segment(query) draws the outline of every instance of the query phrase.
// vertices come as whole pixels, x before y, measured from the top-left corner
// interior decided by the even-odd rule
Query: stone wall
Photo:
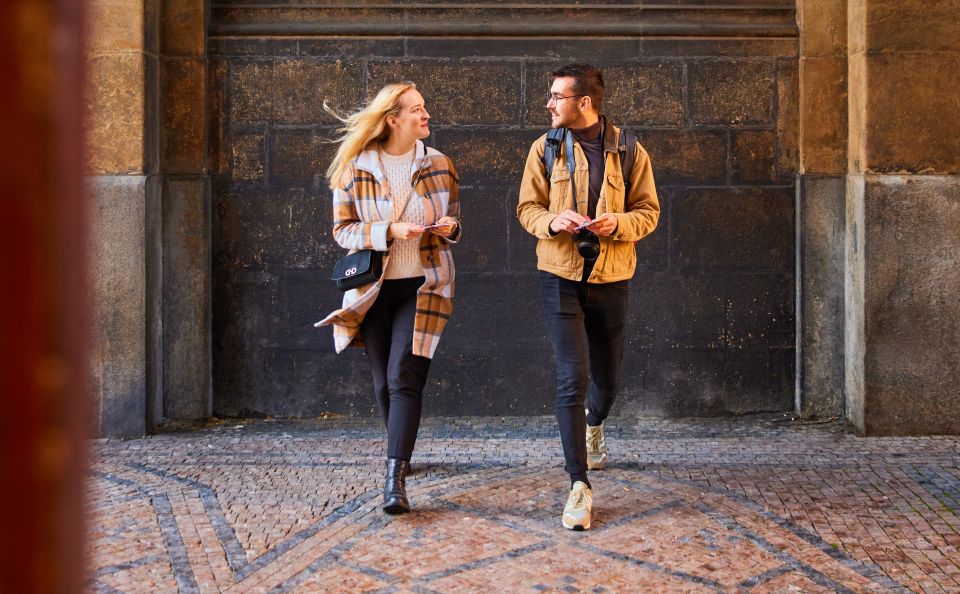
[[[921,2],[895,2],[891,0],[868,0],[850,4],[850,117],[846,235],[847,285],[854,288],[847,296],[846,392],[848,413],[860,431],[869,434],[927,434],[960,432],[960,283],[960,117],[960,22],[955,18],[960,5],[956,0]]]
[[[89,210],[90,266],[93,295],[93,349],[90,366],[97,435],[138,436],[172,421],[195,421],[209,416],[212,409],[210,376],[210,238],[206,79],[206,17],[204,0],[181,0],[177,2],[94,0],[89,3],[89,36],[85,54],[88,77],[85,99],[87,122],[87,145],[85,169],[92,206]]]
[[[341,251],[331,238],[330,195],[322,176],[332,154],[335,121],[321,109],[324,98],[342,110],[351,111],[384,83],[405,78],[418,82],[433,117],[431,143],[452,157],[460,171],[465,237],[455,250],[458,272],[455,313],[432,366],[425,407],[428,414],[538,414],[552,411],[553,354],[545,333],[535,274],[534,240],[521,230],[514,213],[523,161],[530,143],[549,126],[543,106],[553,68],[576,59],[602,66],[609,90],[605,112],[618,124],[635,130],[652,158],[663,210],[660,228],[637,247],[640,265],[632,287],[621,414],[705,415],[794,409],[795,334],[795,175],[798,165],[798,53],[793,2],[745,1],[721,6],[700,2],[650,6],[606,5],[557,9],[538,4],[449,9],[437,6],[327,8],[280,2],[264,9],[237,2],[217,3],[209,18],[211,161],[213,165],[213,412],[222,415],[314,416],[324,412],[371,415],[374,408],[366,360],[357,350],[335,356],[329,329],[315,330],[312,324],[338,305],[339,297],[327,277]]]

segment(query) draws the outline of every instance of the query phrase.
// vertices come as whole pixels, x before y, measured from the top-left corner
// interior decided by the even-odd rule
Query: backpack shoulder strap
[[[637,136],[625,130],[621,130],[620,134],[618,150],[620,155],[621,165],[625,187],[625,194],[629,194],[630,186],[630,179],[636,155],[636,143],[639,141]]]
[[[543,157],[543,161],[546,171],[546,179],[549,184],[552,174],[553,167],[566,130],[565,128],[552,128],[548,133],[545,141]]]

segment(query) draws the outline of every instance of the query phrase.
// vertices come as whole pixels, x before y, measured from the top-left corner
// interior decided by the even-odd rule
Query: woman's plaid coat
[[[333,235],[338,244],[352,252],[363,249],[385,251],[384,270],[389,256],[387,229],[392,219],[392,206],[382,183],[384,176],[376,148],[368,148],[350,163],[333,194]],[[425,281],[418,291],[412,350],[415,355],[432,358],[443,330],[451,314],[454,291],[455,269],[450,244],[458,242],[462,231],[459,224],[453,236],[447,239],[428,232],[420,237],[420,255]],[[411,172],[411,183],[419,170],[420,178],[410,199],[420,199],[425,213],[425,224],[432,224],[445,215],[459,219],[458,187],[459,179],[449,158],[417,140],[415,155],[423,155],[414,159]],[[314,326],[333,325],[335,348],[338,354],[348,346],[364,346],[358,332],[365,315],[377,298],[383,280],[345,292],[341,309],[334,311]]]

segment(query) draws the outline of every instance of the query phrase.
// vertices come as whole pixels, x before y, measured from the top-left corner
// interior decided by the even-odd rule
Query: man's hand
[[[394,239],[405,240],[420,236],[425,232],[422,226],[411,223],[400,222],[398,223],[391,223],[388,228],[387,235],[387,239]]]
[[[605,213],[593,221],[593,223],[586,228],[599,236],[609,236],[616,232],[618,225],[617,217],[612,213]]]
[[[429,232],[442,237],[447,238],[451,236],[457,228],[458,222],[456,218],[449,216],[444,216],[437,220],[435,224],[444,226],[434,227],[429,229]]]
[[[556,234],[562,231],[566,231],[571,233],[575,233],[575,228],[588,220],[587,218],[573,210],[568,209],[563,212],[554,219],[550,224],[551,231]]]

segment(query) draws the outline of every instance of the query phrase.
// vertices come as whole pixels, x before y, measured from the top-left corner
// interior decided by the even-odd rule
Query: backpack
[[[625,196],[629,196],[630,186],[630,178],[635,158],[635,150],[627,150],[634,148],[638,140],[637,136],[621,129],[618,148],[624,182],[624,190]],[[567,128],[553,128],[548,132],[544,147],[543,162],[546,169],[546,179],[549,184],[552,174],[553,167]]]

